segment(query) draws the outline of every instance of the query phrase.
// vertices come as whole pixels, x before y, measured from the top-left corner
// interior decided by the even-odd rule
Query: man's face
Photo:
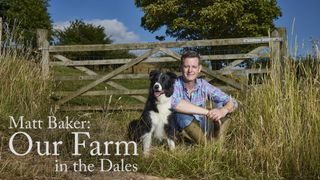
[[[199,63],[199,59],[196,57],[191,57],[184,59],[184,62],[181,67],[182,74],[185,81],[188,82],[194,81],[198,76],[201,70],[201,65]]]

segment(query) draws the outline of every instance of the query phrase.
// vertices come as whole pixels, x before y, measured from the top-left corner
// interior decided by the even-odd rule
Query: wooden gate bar
[[[75,68],[79,70],[80,70],[80,71],[92,76],[98,75],[98,74],[91,70],[85,67],[79,66],[75,66],[77,67],[73,67]],[[63,62],[68,62],[73,61],[64,56],[60,55],[54,55],[53,57],[57,59],[62,61]]]
[[[56,76],[52,79],[55,81],[71,81],[88,80],[96,80],[104,76],[102,75],[90,75],[86,76]],[[149,78],[149,74],[120,74],[112,78],[112,80],[121,79],[145,79]],[[107,81],[110,82],[112,81]]]
[[[60,106],[62,107],[58,110],[65,111],[126,111],[130,110],[134,111],[139,110],[143,110],[144,108],[144,104],[135,104],[133,105],[121,105],[114,107],[107,107],[94,105],[86,106]]]
[[[95,96],[112,95],[133,95],[148,94],[149,90],[147,89],[132,89],[128,90],[102,90],[92,91],[88,91],[80,95],[83,96]],[[53,93],[58,96],[69,96],[73,93],[75,93],[72,91],[60,91]]]
[[[151,49],[156,47],[169,48],[178,48],[198,46],[218,46],[233,45],[256,44],[266,44],[272,41],[282,41],[282,38],[278,37],[273,38],[267,37],[250,37],[246,38],[242,38],[224,39],[197,40],[189,41],[165,42],[138,43],[124,44],[108,44],[86,45],[70,45],[50,46],[49,49],[50,52],[69,52],[92,51],[98,51],[119,50],[130,50]]]
[[[221,74],[222,73],[215,72],[203,66],[202,69],[203,72],[214,77],[215,78],[220,80],[228,84],[233,87],[238,89],[243,90],[247,87],[245,86],[247,85],[241,84],[232,79],[226,77]],[[180,55],[168,49],[162,48],[160,48],[160,52],[161,51],[177,59],[178,60],[180,60]]]
[[[234,67],[239,64],[243,62],[244,61],[243,58],[238,58],[242,60],[236,60],[229,64],[228,66],[221,68],[221,70],[227,70],[233,67]],[[256,48],[248,53],[249,54],[257,54],[262,50],[266,48],[268,48],[268,46],[260,46]]]
[[[145,95],[149,93],[149,89],[131,89],[129,90],[104,90],[92,91],[88,91],[80,95],[81,96],[97,96],[114,95],[135,95],[139,94],[141,95],[145,94]],[[64,96],[68,96],[72,94],[74,92],[72,91],[57,91],[59,92],[54,92],[54,95],[61,97]],[[231,86],[215,86],[222,90],[231,90],[230,87]],[[210,78],[209,81],[211,80]]]
[[[77,66],[75,68],[89,75],[97,77],[99,75],[95,72],[85,67]],[[113,87],[117,89],[124,90],[130,90],[125,87],[112,81],[107,81],[106,84],[111,85],[109,86]],[[64,62],[73,61],[63,56],[59,55],[55,55],[54,57]],[[146,103],[146,98],[142,96],[130,96],[144,103],[145,101]],[[90,80],[96,80],[97,78],[93,79]]]
[[[148,51],[142,55],[133,60],[126,64],[118,68],[111,72],[99,79],[83,87],[77,91],[73,94],[62,99],[57,102],[57,105],[59,105],[63,104],[68,101],[82,94],[96,86],[101,83],[119,74],[123,71],[133,66],[146,59],[146,58],[159,51],[159,48],[155,48]]]
[[[53,80],[56,81],[72,81],[91,80],[95,80],[99,79],[104,76],[102,75],[91,75],[85,76],[82,75],[78,76],[57,76],[53,77]],[[266,69],[228,69],[224,70],[213,70],[213,72],[217,72],[223,75],[229,75],[235,73],[239,74],[241,72],[245,74],[248,73],[265,73],[267,72]],[[119,74],[110,79],[114,80],[121,79],[127,79],[125,80],[132,79],[147,79],[149,78],[149,74]],[[174,72],[175,74],[180,75],[182,74],[179,72]],[[110,81],[105,82],[108,83],[112,81]]]
[[[55,62],[48,63],[52,66],[73,66],[94,65],[100,65],[121,64],[125,64],[131,61],[132,59],[133,58],[128,58],[126,59],[114,59],[94,60],[90,60],[72,61],[74,60],[69,61]],[[219,60],[223,59],[223,60],[244,59],[248,59],[262,57],[267,57],[269,56],[262,55],[260,56],[256,54],[250,53],[246,53],[248,54],[239,54],[219,55],[204,55],[203,54],[202,59],[211,60]],[[174,62],[177,60],[171,57],[158,57],[156,58],[149,58],[142,62],[145,63],[151,63],[170,62]],[[61,58],[62,55],[57,55],[55,56]]]

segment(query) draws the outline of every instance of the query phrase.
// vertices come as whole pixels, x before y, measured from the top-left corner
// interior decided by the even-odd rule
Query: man
[[[237,102],[219,89],[211,85],[205,80],[198,77],[202,67],[199,54],[193,51],[188,51],[182,55],[180,67],[182,74],[176,81],[174,87],[174,92],[172,98],[172,107],[176,112],[176,117],[179,128],[183,131],[198,144],[204,144],[207,138],[212,138],[219,137],[219,133],[225,124],[223,124],[227,114],[233,112],[237,107]],[[205,108],[207,99],[216,104],[216,108],[210,110]]]

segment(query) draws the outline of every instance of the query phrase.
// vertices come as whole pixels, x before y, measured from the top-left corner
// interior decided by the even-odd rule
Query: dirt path
[[[147,175],[141,173],[123,172],[110,172],[104,173],[100,172],[98,173],[97,173],[92,176],[88,176],[86,177],[78,173],[73,173],[72,175],[68,176],[68,178],[80,180],[113,180],[117,179],[122,180],[160,180],[172,180],[169,178],[165,178]]]

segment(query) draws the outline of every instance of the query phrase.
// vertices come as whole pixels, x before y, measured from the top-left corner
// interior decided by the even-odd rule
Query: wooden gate
[[[41,61],[42,71],[42,75],[45,79],[49,77],[50,67],[55,66],[66,66],[77,69],[87,74],[84,76],[64,76],[54,77],[55,81],[86,80],[91,80],[93,81],[75,91],[69,92],[54,92],[58,95],[63,97],[56,102],[56,108],[63,110],[102,110],[106,107],[98,106],[87,106],[83,107],[75,106],[66,106],[68,101],[79,96],[92,96],[121,95],[130,95],[142,103],[134,106],[121,106],[121,109],[142,109],[146,99],[143,95],[148,94],[148,89],[130,89],[112,81],[118,79],[129,79],[148,78],[148,74],[122,74],[125,70],[134,66],[140,63],[148,63],[171,62],[180,60],[180,54],[170,48],[201,47],[215,46],[246,45],[260,45],[248,53],[242,54],[202,55],[202,59],[213,61],[218,60],[233,60],[230,64],[218,70],[212,70],[206,67],[202,67],[202,73],[206,74],[209,79],[217,79],[228,85],[220,88],[224,90],[245,90],[248,86],[246,83],[240,82],[230,77],[225,76],[235,71],[238,71],[245,75],[252,73],[267,73],[267,69],[254,69],[234,70],[233,68],[247,59],[256,58],[270,58],[272,62],[274,77],[280,77],[281,69],[283,62],[283,58],[287,53],[286,33],[284,28],[280,28],[273,32],[271,37],[253,37],[245,38],[223,39],[200,40],[188,41],[166,42],[139,43],[123,44],[109,44],[87,45],[74,45],[52,46],[47,42],[47,30],[38,30],[38,42],[42,55]],[[90,60],[74,61],[58,53],[69,52],[110,51],[113,50],[147,50],[136,58],[97,60]],[[104,75],[99,75],[94,71],[84,67],[90,65],[109,65],[111,64],[123,64],[123,65]],[[106,83],[117,90],[99,91],[92,91],[93,88],[102,83]],[[158,52],[162,52],[167,56],[154,58],[150,57]],[[259,53],[265,48],[269,49],[269,53]],[[116,109],[120,107],[107,107],[110,109]],[[50,61],[50,59],[55,59],[59,61]]]

